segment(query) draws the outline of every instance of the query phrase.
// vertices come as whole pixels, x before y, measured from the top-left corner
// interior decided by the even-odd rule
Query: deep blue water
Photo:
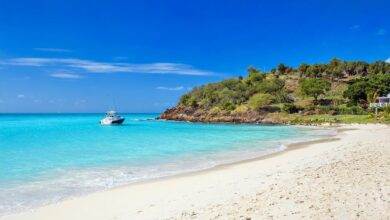
[[[0,215],[16,212],[59,201],[66,198],[109,188],[133,182],[213,167],[216,165],[255,157],[284,149],[283,144],[295,141],[313,139],[329,134],[329,130],[305,127],[219,124],[208,124],[149,120],[159,116],[155,114],[123,114],[127,118],[123,126],[100,126],[98,122],[103,116],[102,114],[1,114],[0,119]]]

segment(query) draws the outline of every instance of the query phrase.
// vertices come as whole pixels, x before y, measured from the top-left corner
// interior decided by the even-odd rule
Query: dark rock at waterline
[[[245,123],[268,124],[280,124],[276,121],[271,119],[264,118],[266,117],[266,113],[259,112],[250,110],[243,112],[217,111],[210,110],[208,111],[192,107],[184,106],[177,106],[172,108],[168,109],[162,113],[158,119],[171,120],[181,121],[198,122],[209,122],[238,123]]]

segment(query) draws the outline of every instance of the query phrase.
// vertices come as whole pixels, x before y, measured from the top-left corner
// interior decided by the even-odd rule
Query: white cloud
[[[19,99],[21,99],[25,97],[25,95],[23,94],[18,94],[16,97]]]
[[[390,57],[384,62],[390,63]]]
[[[168,87],[160,86],[155,88],[159,90],[175,91],[179,91],[185,88],[182,86],[172,87]]]
[[[178,63],[158,63],[140,64],[122,63],[100,62],[96,61],[86,60],[71,58],[15,58],[13,59],[9,59],[2,62],[3,66],[4,65],[29,66],[38,67],[50,66],[55,67],[80,69],[88,72],[95,73],[139,73],[162,74],[190,75],[206,76],[210,75],[214,75],[216,74],[210,71],[201,70],[194,68],[190,65]]]
[[[351,26],[350,28],[351,30],[355,30],[360,28],[360,25],[356,25],[358,24]]]
[[[57,78],[72,79],[79,79],[84,78],[81,75],[68,73],[55,73],[48,75],[51,77]]]
[[[74,51],[66,49],[58,48],[32,48],[37,51],[47,52],[62,53],[69,53]]]
[[[376,35],[382,36],[387,34],[387,31],[384,29],[383,28],[379,29],[376,33]]]

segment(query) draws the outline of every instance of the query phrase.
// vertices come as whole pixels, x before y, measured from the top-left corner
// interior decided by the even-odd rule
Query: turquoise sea
[[[225,124],[211,124],[159,121],[153,120],[158,114],[121,114],[127,118],[123,126],[100,126],[98,122],[104,115],[100,114],[0,114],[0,215],[23,211],[47,204],[58,202],[64,199],[135,182],[192,171],[210,168],[218,165],[256,157],[285,149],[285,144],[298,141],[316,139],[331,134],[332,130],[309,127],[285,126],[272,126]]]

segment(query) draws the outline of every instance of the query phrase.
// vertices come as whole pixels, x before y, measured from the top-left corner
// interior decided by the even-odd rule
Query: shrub
[[[331,88],[331,84],[327,80],[321,79],[310,78],[302,81],[299,83],[301,91],[304,95],[310,96],[314,97],[315,101],[320,95],[324,95],[327,90],[328,92]]]
[[[362,108],[358,106],[318,106],[310,105],[305,108],[305,111],[313,111],[317,114],[327,114],[336,115],[334,114],[341,115],[359,115],[366,114],[366,111]]]
[[[282,91],[275,94],[275,101],[278,103],[290,103],[294,101],[292,97],[285,91]]]
[[[287,103],[283,105],[282,110],[283,112],[290,113],[296,113],[300,111],[301,109],[302,111],[302,108],[290,103]]]
[[[219,107],[215,106],[216,107],[211,108],[209,111],[210,114],[215,115],[220,115],[218,114],[222,113],[222,111]]]
[[[249,108],[245,105],[239,105],[241,106],[237,106],[235,110],[234,109],[233,113],[243,113],[247,112]]]
[[[359,115],[366,114],[366,111],[362,108],[359,106],[336,106],[338,107],[334,107],[334,108],[337,113],[337,114],[348,115]]]
[[[386,106],[382,108],[383,112],[387,113],[385,114],[390,114],[390,105]]]
[[[233,103],[227,102],[225,103],[223,103],[223,109],[226,110],[231,111],[235,109],[236,107]]]
[[[190,94],[186,94],[184,95],[180,98],[180,99],[179,103],[186,106],[197,107],[198,105],[195,97]]]
[[[259,110],[265,106],[270,104],[272,103],[274,99],[272,95],[264,93],[259,93],[254,95],[249,99],[248,104],[249,107],[255,110]]]
[[[358,106],[352,106],[348,108],[340,108],[344,110],[342,111],[338,111],[342,113],[339,114],[346,114],[361,115],[366,113],[364,109],[362,107]]]

